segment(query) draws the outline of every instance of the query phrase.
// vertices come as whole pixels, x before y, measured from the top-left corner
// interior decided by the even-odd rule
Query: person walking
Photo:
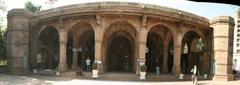
[[[193,66],[195,67],[191,69],[192,74],[193,72],[192,78],[193,84],[197,85],[197,77],[198,75],[197,74],[198,70],[196,65]]]

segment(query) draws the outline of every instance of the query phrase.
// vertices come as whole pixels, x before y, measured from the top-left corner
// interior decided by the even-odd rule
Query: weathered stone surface
[[[161,43],[163,45],[160,50],[154,51],[152,56],[163,58],[162,60],[163,64],[154,64],[161,67],[161,71],[165,73],[171,69],[172,73],[177,78],[181,72],[181,66],[182,48],[185,43],[194,44],[197,39],[202,38],[205,45],[203,52],[199,62],[204,63],[201,67],[204,68],[204,73],[210,73],[211,54],[212,40],[212,32],[214,35],[214,46],[215,60],[223,66],[217,66],[216,75],[215,79],[221,78],[225,79],[229,79],[231,78],[226,76],[222,77],[216,77],[223,75],[228,75],[230,70],[229,66],[231,66],[230,59],[231,59],[230,55],[232,35],[232,29],[233,23],[231,17],[218,17],[210,22],[212,29],[209,26],[209,22],[206,18],[186,12],[175,9],[153,5],[128,2],[96,2],[94,3],[88,3],[65,6],[41,11],[34,14],[23,9],[14,9],[8,12],[7,45],[7,52],[9,61],[8,64],[8,68],[10,72],[22,73],[26,71],[36,63],[36,55],[42,51],[37,48],[43,46],[41,40],[50,41],[48,37],[44,37],[43,39],[39,39],[44,30],[54,29],[56,32],[56,36],[50,32],[45,35],[57,37],[60,40],[44,43],[45,44],[55,44],[51,42],[58,42],[60,46],[54,47],[50,50],[45,50],[45,57],[48,58],[53,56],[57,56],[59,62],[57,63],[59,67],[63,72],[68,70],[68,66],[72,66],[73,69],[77,67],[79,61],[83,67],[85,66],[84,57],[80,62],[78,58],[80,57],[87,56],[93,57],[93,61],[102,62],[98,65],[99,73],[102,74],[109,69],[109,54],[114,48],[110,49],[111,42],[116,38],[121,37],[126,38],[131,45],[127,46],[132,46],[130,67],[132,71],[138,74],[140,70],[139,63],[143,63],[147,62],[146,57],[146,51],[150,32],[158,38],[154,38],[153,42],[162,42],[155,44],[154,48],[160,47]],[[71,65],[66,65],[69,58],[68,52],[71,47],[76,48],[82,47],[81,53],[73,52],[73,58]],[[194,55],[191,52],[196,52],[191,50],[187,57],[191,60]],[[87,51],[87,46],[92,45],[93,52]],[[72,35],[72,46],[68,47],[70,43],[69,36]],[[197,62],[189,61],[189,66],[187,70],[191,68],[190,66]],[[172,60],[173,66],[169,65],[170,56],[173,56]],[[52,51],[57,49],[59,55],[54,55]],[[92,40],[88,40],[87,37],[85,36],[90,36]],[[184,37],[189,33],[190,37]],[[123,56],[124,52],[118,52]],[[150,62],[154,62],[158,59],[154,59]],[[30,59],[31,63],[28,63],[28,59]],[[191,47],[191,49],[196,49],[195,47]],[[194,34],[198,36],[193,37]],[[117,62],[119,60],[113,60]]]
[[[32,13],[26,10],[22,9],[13,9],[8,12],[8,21],[7,38],[7,49],[8,65],[7,63],[8,72],[12,73],[23,74],[27,72],[28,72],[28,68],[29,48],[29,22],[31,18],[33,15]]]
[[[209,23],[212,25],[210,25],[214,30],[213,29],[214,44],[214,58],[217,63],[216,62],[215,74],[213,80],[224,80],[226,81],[231,80],[233,79],[231,75],[232,75],[232,55],[232,43],[231,43],[233,38],[231,37],[233,37],[232,33],[234,25],[233,18],[232,18],[228,16],[218,16],[220,17],[216,17]]]

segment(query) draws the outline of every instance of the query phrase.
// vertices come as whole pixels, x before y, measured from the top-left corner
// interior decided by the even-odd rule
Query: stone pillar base
[[[181,72],[181,68],[179,67],[173,67],[172,72],[174,75],[179,75]]]
[[[234,80],[234,75],[232,74],[229,74],[225,75],[217,75],[213,76],[213,81],[230,81]]]
[[[179,80],[180,74],[181,73],[174,74],[174,78],[173,76],[174,80]]]
[[[97,65],[98,69],[98,75],[104,74],[103,73],[103,66],[102,61],[98,60],[95,60],[96,63],[97,61],[98,67]]]
[[[63,64],[62,67],[60,64],[60,67],[59,67],[61,71],[62,73],[63,71],[63,73],[67,71],[67,65]]]
[[[145,61],[147,60],[143,59],[139,59],[137,60],[136,69],[136,75],[140,76],[138,75],[140,75],[140,64],[145,64]]]
[[[99,69],[98,74],[103,74],[103,65],[102,64],[98,64]]]

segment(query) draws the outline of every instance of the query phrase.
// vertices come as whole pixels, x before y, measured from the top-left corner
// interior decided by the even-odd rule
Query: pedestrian
[[[86,63],[87,71],[90,71],[90,67],[91,59],[90,61],[89,56],[86,60]]]
[[[193,84],[197,84],[197,78],[198,74],[197,76],[198,70],[196,65],[193,66],[195,67],[191,69],[191,71],[193,74],[192,73],[192,78]]]

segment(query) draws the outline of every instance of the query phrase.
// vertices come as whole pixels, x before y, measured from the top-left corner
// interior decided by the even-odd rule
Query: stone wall
[[[211,22],[210,25],[213,29],[213,45],[214,55],[215,67],[215,76],[214,74],[213,80],[233,80],[232,69],[232,48],[233,38],[234,22],[232,17],[226,16],[217,16],[219,17],[215,17]]]
[[[7,56],[8,62],[7,64],[8,72],[13,73],[22,74],[28,72],[28,68],[29,62],[28,64],[29,52],[29,45],[28,47],[29,39],[29,21],[33,14],[29,11],[22,9],[13,9],[8,12],[8,20],[7,37]]]

